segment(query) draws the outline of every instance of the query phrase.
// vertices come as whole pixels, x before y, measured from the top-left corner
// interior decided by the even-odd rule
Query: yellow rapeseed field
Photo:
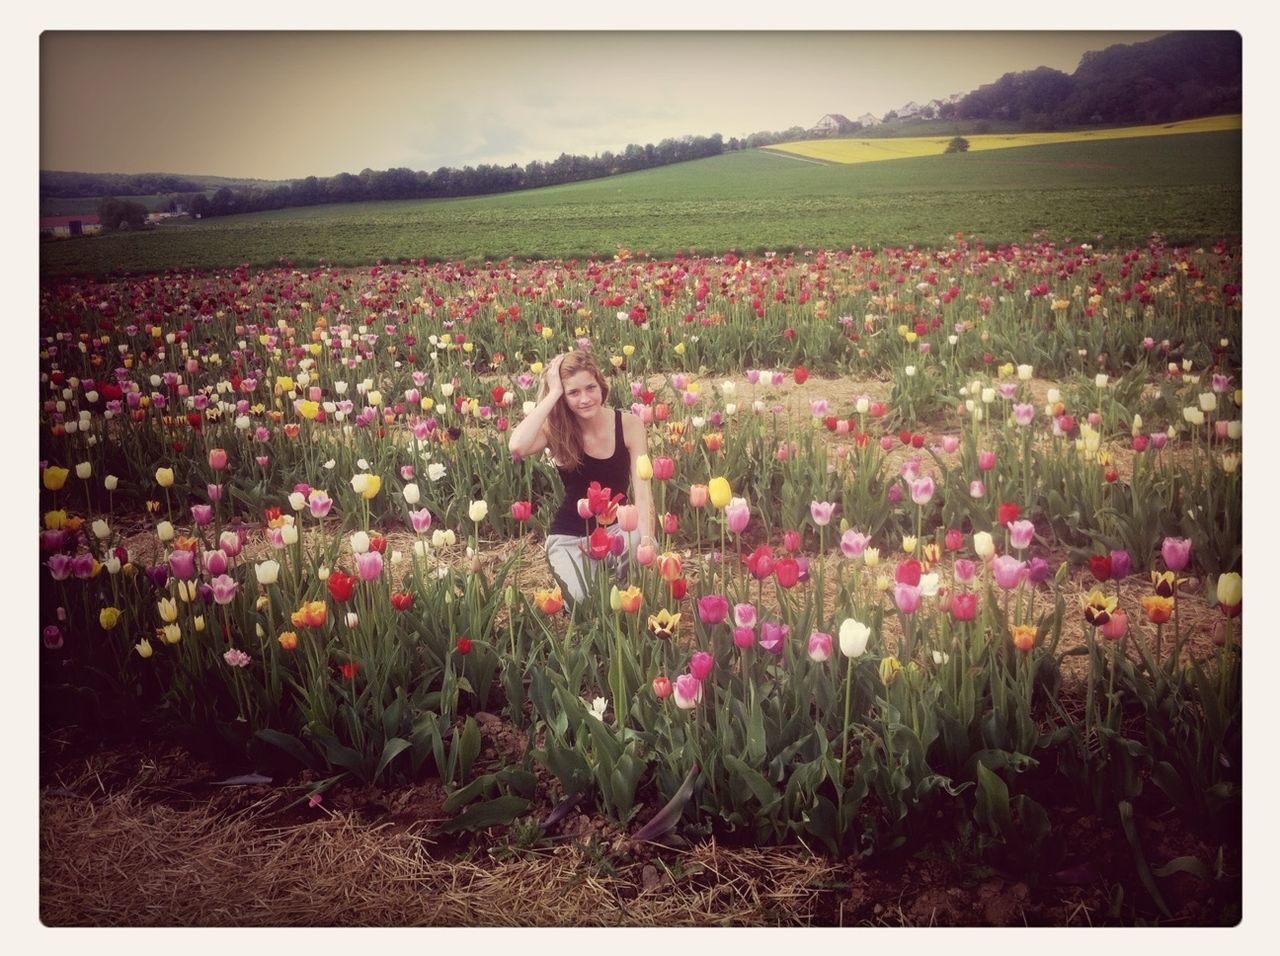
[[[1242,128],[1242,117],[1237,114],[1203,118],[1158,125],[1082,131],[968,135],[969,152],[1084,141],[1095,141],[1233,130]],[[873,139],[850,138],[809,140],[771,146],[768,150],[836,164],[853,164],[942,154],[953,137],[949,135],[938,136]]]

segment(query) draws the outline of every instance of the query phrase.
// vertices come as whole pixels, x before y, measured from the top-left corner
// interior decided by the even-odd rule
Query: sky
[[[743,136],[753,132],[812,126],[827,112],[855,118],[976,89],[1008,72],[1048,66],[1071,74],[1085,51],[1152,39],[1162,31],[1060,32],[757,31],[747,32],[509,31],[322,32],[262,31],[171,32],[46,30],[39,38],[39,168],[114,173],[160,172],[268,179],[288,179],[403,166],[415,170],[552,160],[564,152],[589,155],[686,135]]]

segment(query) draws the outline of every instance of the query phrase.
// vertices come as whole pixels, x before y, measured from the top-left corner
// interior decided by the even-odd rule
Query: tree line
[[[1242,112],[1242,42],[1240,34],[1228,31],[1173,33],[1137,44],[1117,44],[1103,50],[1086,52],[1073,75],[1046,67],[1004,75],[993,84],[985,85],[939,111],[939,119],[1012,121],[1033,130],[1100,125],[1151,124]]]

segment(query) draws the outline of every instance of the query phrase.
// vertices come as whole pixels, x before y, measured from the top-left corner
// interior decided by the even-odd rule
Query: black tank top
[[[615,413],[615,448],[612,456],[606,459],[595,458],[584,452],[580,465],[574,470],[558,469],[564,486],[565,496],[551,523],[548,533],[582,536],[594,530],[597,523],[594,517],[585,520],[578,516],[577,503],[579,499],[587,497],[587,489],[594,480],[615,494],[620,492],[629,496],[630,468],[630,454],[625,444],[622,422],[622,412],[619,408]]]

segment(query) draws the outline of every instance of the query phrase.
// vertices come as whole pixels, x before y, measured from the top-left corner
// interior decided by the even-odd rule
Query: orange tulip
[[[1155,594],[1141,598],[1141,603],[1148,620],[1155,624],[1163,624],[1171,620],[1174,606],[1173,598]]]

